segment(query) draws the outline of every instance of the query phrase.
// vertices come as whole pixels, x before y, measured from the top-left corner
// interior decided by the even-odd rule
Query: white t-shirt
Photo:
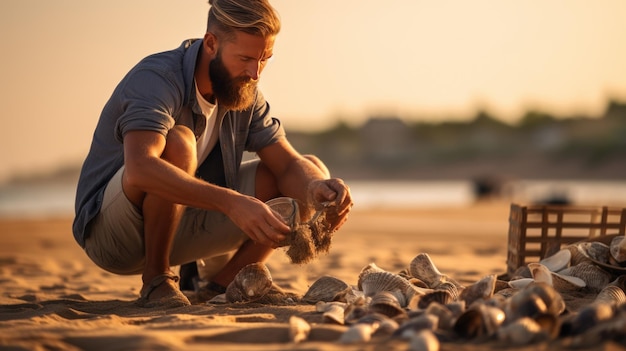
[[[218,134],[216,128],[215,129],[217,118],[217,105],[209,102],[201,95],[196,84],[196,94],[198,103],[206,120],[206,127],[202,135],[197,140],[197,149],[198,165],[200,165],[206,158],[217,142]]]

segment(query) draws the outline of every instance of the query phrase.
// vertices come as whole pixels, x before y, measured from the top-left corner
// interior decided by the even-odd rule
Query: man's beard
[[[214,95],[219,105],[231,110],[241,111],[251,106],[256,95],[257,86],[257,82],[248,77],[240,77],[232,78],[223,63],[220,51],[217,55],[209,64],[209,75],[211,82]]]

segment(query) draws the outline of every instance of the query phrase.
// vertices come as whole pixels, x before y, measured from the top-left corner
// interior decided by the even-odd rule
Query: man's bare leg
[[[144,286],[157,276],[171,271],[169,259],[172,242],[184,210],[184,206],[172,203],[152,194],[147,194],[131,188],[124,183],[124,190],[129,199],[142,210],[144,221],[145,265],[142,277]],[[197,166],[195,138],[190,129],[178,125],[168,132],[165,150],[161,158],[191,174],[195,171]],[[173,284],[162,284],[151,293],[150,299],[157,299],[171,293]]]

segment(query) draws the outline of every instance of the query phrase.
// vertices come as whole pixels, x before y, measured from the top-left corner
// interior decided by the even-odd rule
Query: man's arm
[[[328,218],[331,222],[331,229],[336,230],[343,225],[352,206],[352,199],[349,189],[341,179],[328,177],[322,170],[297,152],[285,138],[264,148],[258,152],[259,157],[276,177],[279,190],[283,195],[292,197],[314,205],[318,205],[323,202],[330,201],[334,202],[337,207],[336,217]]]
[[[171,202],[193,207],[219,211],[225,214],[252,239],[263,244],[273,246],[285,238],[285,234],[289,232],[289,227],[275,217],[270,209],[261,201],[253,197],[244,195],[230,189],[213,185],[195,177],[173,164],[181,164],[181,160],[168,160],[168,158],[187,157],[187,162],[194,162],[190,169],[191,174],[195,172],[195,139],[189,129],[185,127],[176,127],[183,135],[182,140],[192,143],[188,150],[194,150],[192,159],[189,155],[181,155],[181,148],[168,150],[173,144],[167,146],[165,137],[159,133],[148,131],[134,131],[126,133],[124,140],[125,172],[123,178],[124,190],[127,197],[140,208],[143,208],[143,200],[146,194],[151,194]]]

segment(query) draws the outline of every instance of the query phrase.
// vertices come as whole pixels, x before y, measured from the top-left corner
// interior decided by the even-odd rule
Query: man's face
[[[209,72],[213,93],[219,105],[234,110],[243,110],[250,107],[254,100],[257,88],[258,79],[268,60],[272,55],[273,51],[274,38],[265,38],[237,31],[235,42],[226,42],[219,48],[215,57],[209,62]]]

